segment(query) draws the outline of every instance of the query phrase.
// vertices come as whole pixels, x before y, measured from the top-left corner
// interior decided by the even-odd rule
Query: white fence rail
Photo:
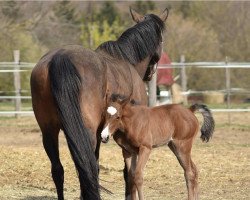
[[[250,69],[250,63],[244,63],[212,62],[199,62],[187,63],[183,61],[186,59],[182,59],[183,62],[178,63],[174,62],[170,65],[159,65],[157,69],[168,68],[181,68],[181,76],[183,92],[184,94],[188,95],[192,93],[201,93],[204,91],[186,91],[186,84],[187,86],[186,78],[185,69],[189,67],[206,68],[225,68],[226,78],[228,80],[225,80],[226,86],[227,89],[222,91],[227,94],[227,109],[212,109],[213,112],[249,112],[250,109],[230,109],[230,94],[233,92],[241,92],[239,91],[233,91],[230,87],[230,68],[239,68]],[[21,96],[20,93],[21,88],[20,85],[20,79],[15,81],[15,96],[0,96],[0,100],[11,99],[15,101],[15,111],[2,111],[0,108],[0,116],[13,115],[17,116],[22,115],[33,115],[33,111],[21,111],[21,100],[24,99],[31,99],[31,96]],[[33,63],[19,62],[18,58],[16,58],[15,62],[0,62],[0,73],[12,73],[20,78],[19,74],[25,71],[30,71],[36,65]],[[245,93],[250,93],[250,91],[241,91]],[[157,94],[149,94],[149,98],[150,97]],[[156,87],[156,85],[151,85],[151,87]],[[18,106],[18,102],[20,102],[20,105]],[[156,102],[151,103],[154,105]],[[154,84],[156,84],[156,78]],[[16,82],[19,81],[19,83]]]

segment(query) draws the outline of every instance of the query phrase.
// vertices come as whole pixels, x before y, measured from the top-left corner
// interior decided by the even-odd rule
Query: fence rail
[[[18,116],[16,115],[21,116],[34,116],[34,112],[32,111],[0,111],[0,116]]]
[[[177,62],[173,62],[170,64],[162,64],[158,65],[158,67],[159,69],[164,68],[178,68],[189,67],[206,68],[250,68],[250,63],[246,63],[242,62],[243,63],[235,62],[200,62],[191,62],[189,63],[185,62],[181,63]]]
[[[158,69],[171,68],[178,68],[184,70],[181,74],[183,80],[185,80],[185,68],[193,67],[200,68],[225,68],[227,81],[226,90],[217,90],[224,93],[225,93],[230,101],[230,94],[235,93],[239,93],[250,94],[250,90],[244,90],[236,88],[230,88],[230,68],[241,68],[246,69],[250,68],[250,63],[242,62],[194,62],[190,63],[184,62],[186,58],[182,58],[182,62],[174,62],[169,65],[168,64],[164,65],[158,65]],[[0,73],[13,73],[14,76],[21,73],[25,71],[30,71],[35,65],[35,63],[19,62],[18,58],[13,62],[0,62]],[[15,88],[15,96],[0,96],[0,100],[9,99],[21,102],[22,99],[31,99],[31,96],[21,96],[20,93],[21,89],[20,88]],[[16,107],[15,111],[0,111],[0,116],[7,115],[34,115],[33,111],[22,111],[21,108]],[[227,109],[212,109],[213,112],[250,112],[250,109],[230,109],[230,102],[227,101],[228,107]],[[185,90],[187,82],[182,82],[182,87],[184,87],[183,94],[186,96],[196,93],[204,93],[204,91]],[[14,83],[19,87],[19,83]],[[149,94],[150,97],[153,94]]]
[[[15,115],[22,116],[34,116],[34,112],[32,111],[0,111],[0,116],[17,116]],[[221,113],[239,113],[250,112],[250,109],[211,109],[212,112]]]
[[[31,99],[31,96],[0,96],[0,99]]]
[[[18,60],[18,63],[14,62],[0,62],[0,68],[12,68],[16,66],[17,65],[21,68],[28,68],[32,69],[36,64],[36,63],[20,62]]]

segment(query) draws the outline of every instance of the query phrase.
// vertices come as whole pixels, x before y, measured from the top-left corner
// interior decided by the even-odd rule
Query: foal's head
[[[130,100],[130,98],[126,98],[120,95],[112,95],[111,98],[112,100],[108,107],[106,111],[106,122],[103,130],[101,134],[102,140],[102,142],[106,143],[109,139],[115,132],[119,130],[124,132],[126,129],[124,121],[124,115],[129,112],[130,104],[134,104],[135,103],[134,100]]]

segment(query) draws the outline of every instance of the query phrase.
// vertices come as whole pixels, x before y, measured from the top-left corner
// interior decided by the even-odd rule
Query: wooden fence
[[[157,69],[164,68],[179,68],[180,70],[181,85],[184,96],[188,96],[192,93],[204,92],[202,91],[193,91],[187,90],[187,83],[186,70],[188,67],[205,68],[225,68],[225,78],[226,76],[225,84],[226,88],[225,92],[227,103],[227,109],[213,109],[214,112],[249,112],[250,109],[231,109],[230,103],[230,98],[232,90],[230,80],[230,69],[235,68],[245,68],[250,69],[250,63],[230,63],[226,61],[224,62],[200,62],[186,63],[184,55],[181,58],[181,62],[174,62],[170,65],[159,65]],[[29,111],[22,111],[21,106],[22,99],[31,99],[31,96],[21,96],[21,92],[20,73],[27,71],[31,71],[35,64],[36,63],[31,63],[19,62],[20,55],[19,51],[14,51],[14,62],[0,62],[0,73],[13,73],[14,77],[13,83],[15,88],[15,96],[0,96],[0,101],[4,99],[12,99],[15,103],[15,111],[4,111],[0,109],[0,115],[14,115],[17,117],[21,115],[33,115],[32,107]],[[148,89],[149,97],[149,105],[152,106],[156,105],[156,82],[157,76],[156,78],[157,73],[155,73],[151,82],[149,82],[149,91]]]

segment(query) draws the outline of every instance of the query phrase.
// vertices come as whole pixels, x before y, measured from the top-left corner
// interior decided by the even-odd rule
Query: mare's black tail
[[[89,132],[83,123],[79,101],[79,97],[81,84],[81,78],[78,72],[68,56],[62,52],[57,52],[53,57],[50,63],[49,68],[49,75],[52,94],[57,107],[58,113],[60,117],[63,130],[65,134],[68,145],[70,151],[79,176],[80,184],[82,191],[84,187],[84,194],[83,198],[89,200],[99,200],[100,198],[97,164],[92,145]]]
[[[198,110],[203,116],[204,120],[203,124],[201,128],[201,138],[203,142],[208,142],[210,138],[211,138],[214,131],[215,123],[211,112],[206,105],[199,104],[195,104],[190,107],[190,109],[193,113],[194,112]]]

